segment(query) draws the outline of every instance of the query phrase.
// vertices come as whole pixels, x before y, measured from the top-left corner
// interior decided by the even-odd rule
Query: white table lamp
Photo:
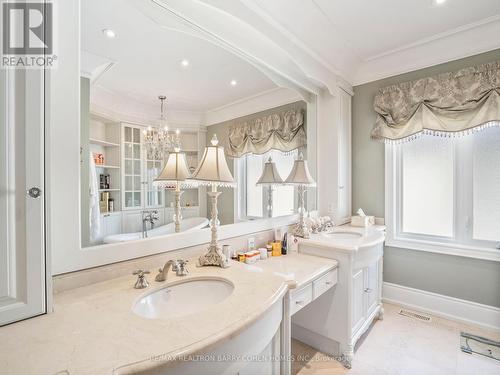
[[[217,201],[218,197],[221,193],[217,191],[218,186],[229,187],[234,187],[235,183],[232,175],[230,171],[225,157],[224,148],[218,145],[218,141],[215,133],[210,145],[206,147],[202,158],[197,168],[193,174],[191,179],[202,185],[211,186],[211,191],[207,193],[211,200],[211,218],[210,222],[211,232],[211,241],[207,252],[199,257],[199,265],[204,266],[214,265],[225,268],[229,266],[228,261],[222,252],[217,240],[217,226],[218,216]]]
[[[190,175],[186,160],[186,156],[185,153],[180,152],[180,148],[176,147],[173,152],[169,153],[168,159],[163,169],[159,175],[154,181],[154,185],[166,188],[174,187],[175,199],[174,212],[175,232],[180,232],[180,223],[182,219],[180,200],[183,191],[181,191],[181,185],[186,185]]]
[[[307,162],[303,158],[302,153],[299,153],[298,159],[294,161],[293,167],[289,175],[285,180],[285,184],[297,185],[299,194],[299,222],[294,229],[293,234],[300,237],[309,238],[309,229],[305,223],[304,216],[305,207],[304,206],[304,197],[307,187],[317,186],[308,169]]]
[[[283,180],[279,174],[275,163],[273,162],[271,157],[269,157],[268,161],[265,163],[263,172],[256,185],[268,186],[268,203],[267,207],[268,211],[268,217],[272,217],[273,203],[273,185],[279,185],[283,184]]]

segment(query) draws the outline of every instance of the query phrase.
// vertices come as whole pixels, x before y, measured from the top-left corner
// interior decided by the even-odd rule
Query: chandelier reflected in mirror
[[[159,125],[156,127],[149,126],[146,130],[143,131],[144,137],[144,143],[146,150],[148,159],[157,160],[165,160],[168,156],[169,152],[175,147],[180,147],[180,133],[178,129],[174,134],[170,134],[165,117],[164,106],[166,98],[163,94],[158,97],[161,103]]]

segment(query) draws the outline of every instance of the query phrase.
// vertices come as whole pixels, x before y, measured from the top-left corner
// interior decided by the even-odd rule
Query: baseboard
[[[383,282],[383,302],[401,305],[416,310],[463,323],[475,325],[490,330],[500,331],[500,308],[481,304],[413,288],[391,283]]]
[[[340,347],[339,343],[335,341],[303,327],[293,323],[291,325],[291,336],[295,339],[304,343],[314,348],[323,353],[333,356],[337,356],[341,355],[340,351]]]

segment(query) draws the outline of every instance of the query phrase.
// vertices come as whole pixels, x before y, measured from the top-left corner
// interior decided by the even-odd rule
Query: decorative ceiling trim
[[[386,54],[366,62],[359,67],[353,85],[355,86],[402,74],[457,60],[490,51],[500,48],[500,38],[495,38],[496,35],[500,35],[500,17],[489,17],[488,22],[476,23],[474,27],[464,28],[459,31],[442,33],[440,38],[428,39],[426,43],[416,45],[407,49],[400,49],[390,54]]]
[[[198,1],[189,2],[174,0],[151,0],[145,4],[135,1],[136,5],[143,13],[147,14],[158,23],[158,17],[152,17],[151,12],[158,12],[157,6],[195,29],[197,33],[203,34],[203,38],[231,52],[251,64],[267,76],[279,86],[290,88],[297,91],[307,101],[311,100],[310,95],[319,93],[321,88],[309,80],[300,71],[298,67],[289,57],[281,56],[280,60],[289,59],[288,64],[283,64],[278,68],[263,58],[262,51],[271,50],[271,46],[283,55],[281,48],[270,39],[256,30],[243,23],[235,17],[214,7]],[[259,45],[261,54],[252,53],[243,47],[246,44]],[[237,38],[243,34],[247,35],[247,38]],[[153,9],[149,4],[153,4],[157,7]],[[211,22],[216,18],[218,22]]]
[[[368,57],[363,61],[367,62],[381,58],[427,44],[431,43],[440,39],[443,39],[453,35],[465,32],[471,29],[483,26],[493,22],[500,21],[500,15],[495,15],[490,17],[452,29],[448,30],[444,32],[433,35],[429,37],[418,40],[409,44]]]
[[[248,115],[302,100],[302,98],[296,93],[291,90],[283,88],[275,88],[233,102],[211,110],[205,113],[205,125],[209,126],[233,119]]]

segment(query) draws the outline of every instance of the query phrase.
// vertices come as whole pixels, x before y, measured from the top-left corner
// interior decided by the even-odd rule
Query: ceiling
[[[188,34],[163,27],[144,15],[129,3],[122,0],[86,0],[81,2],[82,10],[82,71],[86,71],[93,79],[94,100],[105,97],[113,96],[129,103],[139,103],[146,107],[159,108],[158,94],[167,95],[167,110],[205,112],[244,98],[275,88],[276,84],[247,62],[222,48],[206,41]],[[117,33],[117,38],[113,39],[106,38],[102,33],[102,29],[111,29]],[[181,62],[184,58],[189,61],[189,67],[182,67]],[[238,81],[235,86],[230,84],[231,79]]]
[[[82,4],[82,49],[84,53],[83,69],[91,72],[96,100],[119,97],[157,110],[157,95],[167,95],[168,109],[205,113],[274,89],[279,85],[315,93],[326,88],[332,92],[337,84],[349,91],[352,86],[500,48],[500,0],[448,0],[437,6],[432,0],[84,0]],[[101,33],[105,27],[117,31],[118,38],[109,40]],[[191,63],[186,69],[180,65],[181,59],[188,59]],[[238,82],[235,87],[228,83],[233,79]],[[204,32],[190,32],[197,27]],[[245,56],[251,64],[239,56]]]
[[[433,50],[433,55],[445,54],[447,49],[456,47],[447,45],[450,35],[463,34],[461,48],[462,57],[478,52],[478,46],[486,46],[482,49],[500,48],[500,38],[486,29],[472,38],[464,35],[469,31],[500,20],[500,0],[447,0],[444,4],[436,5],[433,0],[248,0],[240,0],[256,6],[300,41],[303,45],[327,64],[338,70],[352,83],[369,80],[364,64],[375,70],[378,66],[369,63],[406,50],[410,52],[418,47],[438,40],[441,44],[441,53]],[[413,54],[412,59],[428,57]],[[394,64],[400,64],[399,60],[393,58]],[[217,2],[220,0],[203,0],[207,2]],[[385,64],[391,64],[391,60],[385,60]],[[377,72],[373,71],[372,76],[377,77]],[[440,56],[435,56],[437,62]]]

